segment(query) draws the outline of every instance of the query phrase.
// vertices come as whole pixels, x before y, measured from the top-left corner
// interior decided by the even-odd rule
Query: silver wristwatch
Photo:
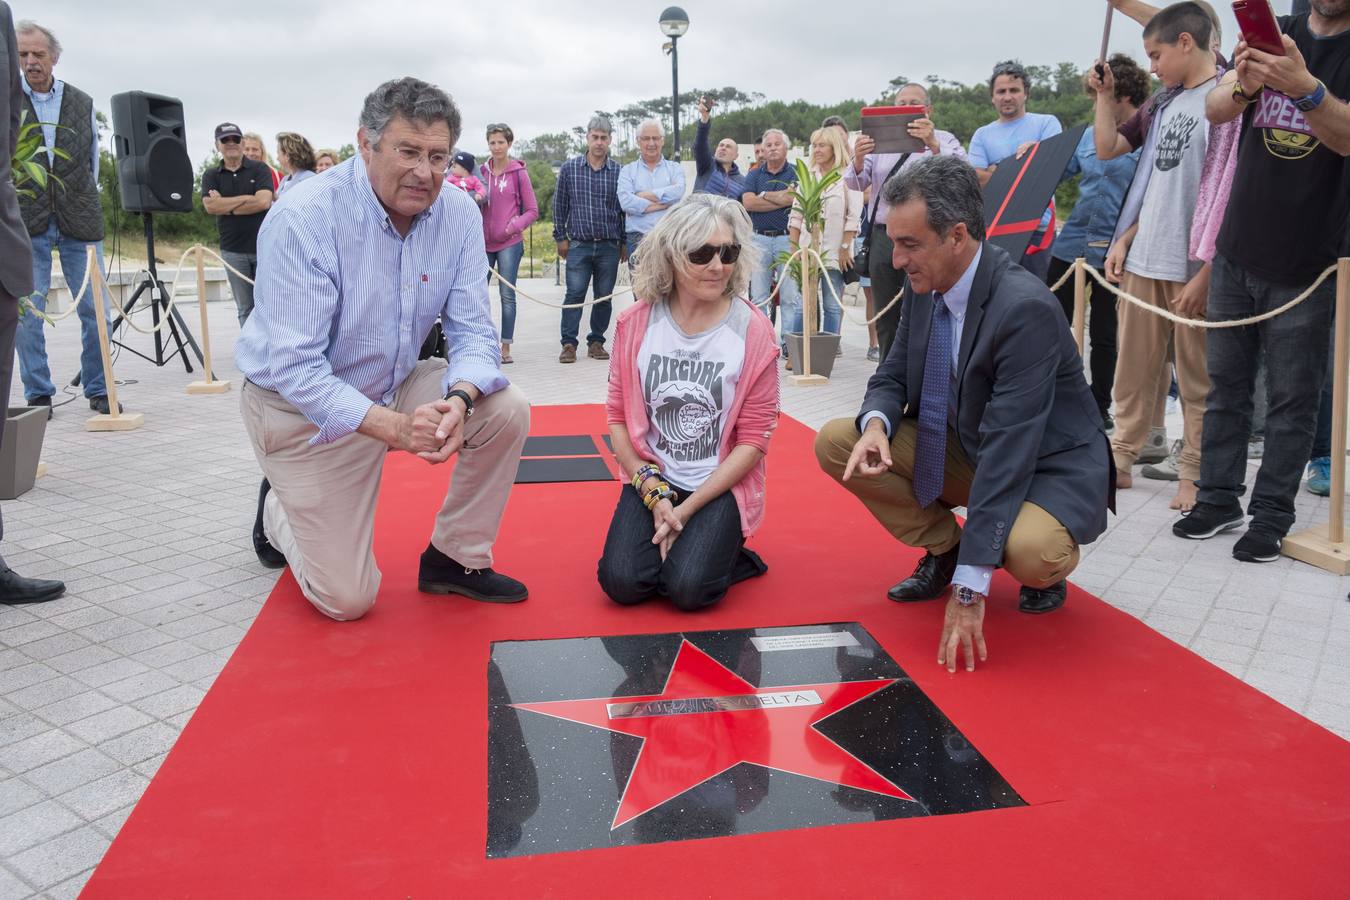
[[[952,595],[962,607],[967,607],[974,606],[983,599],[983,595],[964,585],[958,585],[953,588]]]

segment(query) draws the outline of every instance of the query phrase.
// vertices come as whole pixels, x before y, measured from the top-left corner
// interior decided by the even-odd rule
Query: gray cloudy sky
[[[663,3],[556,0],[449,2],[442,0],[273,0],[251,3],[196,3],[179,0],[9,0],[16,19],[32,18],[56,32],[65,49],[55,74],[91,94],[106,113],[112,93],[141,90],[178,97],[184,102],[190,152],[196,164],[210,151],[213,125],[228,119],[271,140],[279,130],[298,130],[319,147],[353,142],[361,100],[374,86],[391,77],[414,74],[450,90],[464,114],[466,149],[483,149],[482,127],[489,122],[508,121],[519,139],[584,123],[590,112],[670,93],[670,65],[657,24]],[[831,101],[850,96],[873,97],[897,74],[920,79],[931,73],[963,82],[982,81],[995,61],[1016,56],[1029,64],[1089,63],[1097,54],[1106,5],[1103,0],[1030,0],[1021,4],[996,0],[872,0],[765,3],[685,0],[692,27],[680,43],[680,81],[685,88],[731,86],[785,100]],[[1139,27],[1117,14],[1111,46],[1144,60]],[[1236,31],[1229,4],[1217,0],[1228,35]],[[1287,12],[1290,0],[1274,0],[1277,11]]]

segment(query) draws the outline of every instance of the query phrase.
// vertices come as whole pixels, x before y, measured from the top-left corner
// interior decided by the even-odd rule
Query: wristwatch
[[[446,393],[444,399],[448,400],[453,397],[457,397],[461,399],[465,405],[465,417],[466,419],[472,415],[474,411],[474,401],[467,392],[461,389],[452,389]]]
[[[984,596],[970,588],[963,585],[958,585],[953,588],[952,595],[962,607],[968,607],[974,606],[983,600]]]
[[[1293,99],[1294,104],[1300,111],[1307,112],[1315,110],[1324,101],[1326,94],[1326,89],[1325,85],[1322,81],[1318,80],[1317,85],[1313,92],[1303,97]]]
[[[1255,101],[1264,90],[1264,85],[1259,86],[1252,94],[1248,94],[1242,86],[1241,82],[1235,80],[1232,94],[1233,100],[1245,106]]]

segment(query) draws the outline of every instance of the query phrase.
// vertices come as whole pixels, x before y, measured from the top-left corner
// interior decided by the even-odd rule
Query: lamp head
[[[677,38],[683,36],[689,28],[689,18],[683,9],[676,6],[665,8],[660,17],[660,30],[666,37]]]

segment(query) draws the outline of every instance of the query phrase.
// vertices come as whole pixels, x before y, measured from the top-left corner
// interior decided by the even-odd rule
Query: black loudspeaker
[[[194,175],[186,147],[183,107],[179,99],[138,91],[116,94],[111,98],[114,146],[122,206],[129,212],[191,212],[193,207]]]

